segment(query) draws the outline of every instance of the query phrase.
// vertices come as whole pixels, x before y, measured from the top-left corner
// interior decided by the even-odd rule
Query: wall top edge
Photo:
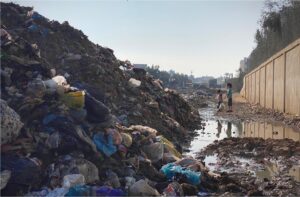
[[[250,72],[243,77],[247,77],[252,74],[259,70],[263,67],[265,66],[282,55],[287,52],[291,50],[299,45],[300,45],[300,38],[297,39],[293,42],[291,43],[287,46],[269,58],[264,62]]]

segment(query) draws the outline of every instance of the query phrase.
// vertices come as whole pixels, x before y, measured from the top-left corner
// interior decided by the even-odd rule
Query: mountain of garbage
[[[1,3],[1,195],[56,196],[122,196],[127,195],[138,196],[167,195],[172,196],[195,195],[200,191],[209,191],[208,183],[215,184],[217,175],[209,172],[202,163],[194,159],[182,157],[182,144],[188,140],[191,130],[199,127],[200,119],[197,112],[173,90],[164,89],[162,82],[154,78],[142,69],[134,68],[130,62],[117,60],[111,49],[102,47],[89,41],[86,35],[70,26],[67,22],[62,23],[51,21],[29,7],[24,7],[11,3]]]

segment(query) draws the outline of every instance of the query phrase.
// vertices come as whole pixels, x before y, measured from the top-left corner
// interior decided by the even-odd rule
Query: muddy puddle
[[[285,168],[282,166],[275,160],[271,161],[267,160],[261,160],[263,161],[259,164],[256,160],[247,158],[239,157],[231,157],[231,162],[226,164],[227,165],[223,165],[224,163],[219,159],[217,155],[207,155],[204,160],[205,164],[207,165],[209,169],[215,172],[221,172],[234,173],[247,174],[247,175],[256,177],[262,180],[266,179],[271,181],[272,177],[279,176],[281,172],[281,168]],[[300,165],[294,165],[288,169],[288,171],[283,174],[292,177],[295,181],[300,182]]]
[[[263,122],[243,122],[239,120],[228,120],[215,116],[216,110],[213,103],[209,103],[208,107],[199,109],[199,113],[203,119],[203,127],[201,130],[197,130],[197,135],[193,140],[188,148],[188,150],[185,155],[196,157],[196,154],[200,152],[204,148],[211,144],[216,140],[221,140],[225,138],[241,138],[248,137],[255,138],[257,137],[265,139],[282,139],[287,138],[296,141],[300,141],[300,132],[288,127],[286,127],[280,124]],[[282,171],[283,166],[280,166],[276,160],[270,160],[262,159],[259,163],[255,157],[251,158],[235,157],[230,158],[231,162],[225,162],[221,160],[225,158],[219,158],[217,154],[206,155],[204,161],[210,170],[217,172],[238,173],[245,174],[262,179],[267,179],[271,180],[273,176],[278,176]],[[292,177],[296,182],[300,182],[300,164],[299,162],[285,170],[285,175]],[[229,165],[224,165],[225,163]]]

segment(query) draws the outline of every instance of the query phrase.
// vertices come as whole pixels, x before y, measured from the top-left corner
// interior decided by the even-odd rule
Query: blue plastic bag
[[[44,17],[38,13],[36,12],[34,12],[31,17],[31,18],[35,20],[36,19],[43,19]]]
[[[115,153],[117,151],[117,147],[114,145],[113,141],[113,137],[112,135],[108,135],[107,140],[105,137],[103,133],[99,132],[100,133],[95,134],[93,138],[93,142],[94,142],[98,150],[104,153],[108,157]]]
[[[91,187],[87,185],[76,185],[72,187],[71,187],[68,192],[65,196],[90,196],[91,191]]]
[[[60,118],[63,119],[61,118],[66,118],[64,116],[60,115],[53,114],[49,114],[45,116],[42,121],[43,125],[47,125],[53,121]]]
[[[165,165],[161,168],[162,173],[165,174],[168,179],[171,179],[178,173],[186,176],[187,179],[190,184],[196,185],[200,184],[201,172],[196,172],[182,167],[173,163],[169,163]]]
[[[96,196],[125,196],[125,193],[120,189],[114,189],[111,187],[106,186],[102,186],[96,189]]]
[[[33,24],[29,26],[28,29],[33,32],[35,32],[39,30],[39,27],[35,24]]]

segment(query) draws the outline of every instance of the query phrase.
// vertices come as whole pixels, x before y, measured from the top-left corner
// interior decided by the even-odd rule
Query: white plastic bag
[[[139,80],[133,79],[135,78],[130,78],[129,83],[130,86],[134,88],[136,88],[140,86],[141,85],[141,81]]]
[[[63,179],[63,184],[62,184],[64,188],[69,188],[76,185],[81,185],[85,184],[85,177],[81,174],[72,174],[68,175],[65,175]]]

